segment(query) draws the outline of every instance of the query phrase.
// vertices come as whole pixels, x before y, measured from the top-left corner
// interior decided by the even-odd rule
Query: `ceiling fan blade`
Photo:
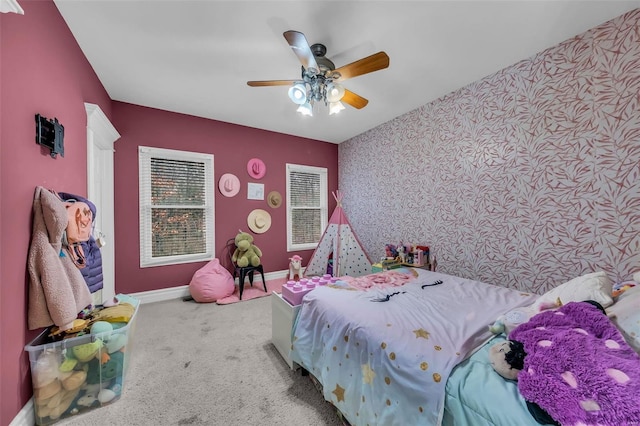
[[[317,63],[304,34],[300,32],[291,30],[283,33],[285,38],[300,61],[305,70],[313,69],[316,73],[319,69]]]
[[[291,85],[292,85],[298,80],[269,80],[267,81],[248,81],[247,84],[248,85],[252,87],[276,86]]]
[[[342,96],[341,102],[346,103],[357,109],[362,109],[368,104],[368,100],[346,89],[343,98]]]
[[[389,58],[387,54],[382,51],[369,56],[336,69],[335,72],[339,72],[342,76],[335,81],[339,82],[351,78],[387,68],[389,65]]]

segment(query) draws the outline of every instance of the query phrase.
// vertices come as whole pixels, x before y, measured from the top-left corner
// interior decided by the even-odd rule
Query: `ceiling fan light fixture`
[[[343,86],[339,84],[335,83],[329,83],[326,87],[326,98],[329,103],[335,103],[340,101],[345,94],[345,90]]]
[[[307,102],[300,105],[297,110],[301,115],[306,116],[313,116],[313,110],[312,105],[308,102]]]
[[[340,67],[336,68],[334,63],[326,57],[327,50],[325,45],[318,43],[310,45],[302,31],[287,30],[282,34],[301,64],[301,77],[294,80],[247,81],[247,85],[251,87],[280,86],[289,86],[288,95],[292,102],[298,105],[297,112],[307,116],[313,116],[313,106],[317,103],[322,103],[325,107],[329,107],[329,115],[337,114],[345,108],[344,103],[359,110],[365,107],[369,101],[356,93],[346,90],[342,85],[342,81],[381,70],[389,67],[389,57],[385,52],[381,51]]]
[[[345,106],[339,101],[335,102],[331,102],[329,105],[329,115],[332,115],[337,114],[341,111],[345,109]]]
[[[295,103],[301,105],[307,103],[307,93],[305,85],[302,83],[296,83],[291,87],[289,88],[288,93],[289,98]]]

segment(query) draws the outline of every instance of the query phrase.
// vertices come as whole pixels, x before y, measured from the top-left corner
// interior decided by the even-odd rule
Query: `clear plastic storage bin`
[[[80,413],[114,403],[122,394],[125,382],[125,377],[132,349],[135,320],[140,302],[128,296],[120,300],[120,304],[128,303],[134,307],[133,313],[127,322],[118,321],[117,315],[105,321],[110,325],[100,324],[103,331],[52,342],[50,337],[51,327],[45,330],[24,348],[29,354],[34,397],[33,399],[36,425],[47,425]]]

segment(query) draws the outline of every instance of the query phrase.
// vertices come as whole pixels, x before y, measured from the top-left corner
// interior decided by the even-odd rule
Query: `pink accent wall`
[[[227,239],[235,237],[239,228],[254,235],[254,244],[263,251],[262,262],[266,272],[288,270],[288,258],[295,254],[301,255],[306,265],[312,251],[286,252],[286,162],[328,168],[328,192],[337,190],[338,145],[180,114],[117,102],[113,102],[113,124],[123,136],[116,142],[115,164],[116,292],[131,293],[187,285],[196,270],[203,266],[204,262],[147,268],[139,268],[138,146],[146,146],[214,154],[215,200],[215,235],[216,257],[222,257],[221,251]],[[264,183],[265,197],[272,190],[278,190],[283,197],[283,205],[276,209],[269,207],[266,201],[247,200],[247,182]],[[272,218],[271,228],[264,234],[252,234],[247,225],[247,216],[256,207],[268,211]],[[218,180],[224,173],[233,173],[239,178],[242,190],[234,197],[225,197],[218,189]],[[262,159],[266,166],[266,175],[260,180],[251,179],[247,172],[247,161],[255,157]],[[329,215],[335,206],[335,200],[330,196]]]
[[[437,255],[441,272],[540,293],[585,273],[603,270],[614,280],[625,280],[640,269],[640,36],[640,8],[626,14],[469,85],[339,145],[340,156],[340,187],[345,193],[344,207],[354,228],[372,259],[384,254],[384,243],[410,242],[428,244]]]
[[[0,14],[1,43],[0,80],[2,91],[0,98],[1,123],[0,166],[1,207],[0,310],[1,375],[0,396],[0,424],[9,424],[32,395],[28,356],[23,348],[40,332],[27,330],[28,278],[26,267],[31,228],[33,194],[36,185],[86,196],[86,121],[85,102],[98,104],[123,137],[116,142],[115,166],[116,218],[116,291],[127,293],[165,288],[187,284],[193,274],[203,263],[140,269],[139,260],[137,146],[142,145],[212,153],[215,157],[215,179],[228,171],[240,177],[243,189],[235,198],[225,198],[216,189],[216,248],[218,254],[225,240],[235,235],[238,228],[247,229],[246,216],[254,208],[264,208],[272,214],[272,227],[267,233],[256,236],[256,243],[265,253],[263,259],[267,272],[286,269],[290,253],[286,253],[286,229],[285,208],[272,209],[263,201],[246,201],[246,161],[252,157],[262,158],[267,167],[267,175],[259,182],[265,184],[265,193],[275,189],[285,195],[285,162],[327,167],[329,171],[329,191],[337,189],[337,149],[336,145],[116,102],[112,103],[51,0],[21,3],[26,15]],[[49,118],[57,117],[65,128],[65,157],[51,158],[46,151],[35,144],[35,117],[37,113]],[[307,258],[311,255],[309,251],[298,253]],[[331,199],[330,210],[336,206]]]
[[[29,361],[24,348],[41,330],[27,330],[28,278],[26,263],[31,233],[32,204],[35,186],[42,186],[56,190],[86,195],[86,121],[85,102],[98,104],[122,135],[116,144],[115,164],[116,220],[116,291],[127,293],[165,288],[187,284],[193,274],[203,263],[140,269],[139,260],[137,146],[142,145],[213,153],[215,157],[215,178],[226,172],[235,173],[241,180],[243,191],[234,198],[225,198],[216,189],[216,246],[218,254],[226,238],[234,236],[238,228],[246,229],[246,215],[254,208],[264,208],[272,213],[273,222],[268,233],[256,236],[256,243],[265,253],[263,259],[267,272],[286,269],[288,257],[294,253],[286,253],[286,223],[284,206],[273,210],[263,202],[246,200],[246,161],[252,157],[261,157],[267,166],[267,175],[259,182],[265,184],[265,193],[275,189],[285,195],[285,162],[320,166],[329,168],[329,191],[337,189],[337,149],[336,145],[146,108],[111,101],[51,0],[36,2],[23,2],[24,15],[0,14],[0,84],[1,139],[0,148],[0,216],[1,220],[0,295],[0,372],[0,424],[9,424],[32,395]],[[65,156],[54,159],[35,143],[35,117],[37,113],[49,118],[57,117],[65,128]],[[307,258],[311,255],[309,251],[298,253]],[[330,210],[336,206],[331,199]]]
[[[27,330],[27,277],[26,264],[31,233],[32,205],[35,187],[42,186],[56,190],[86,195],[86,122],[85,101],[99,105],[107,116],[111,116],[111,101],[63,20],[53,2],[48,0],[20,2],[25,14],[0,13],[0,111],[2,118],[0,133],[0,239],[2,251],[0,258],[0,409],[0,424],[8,425],[32,395],[28,358],[24,348],[39,332]],[[48,118],[57,117],[65,129],[64,141],[65,156],[54,159],[35,143],[35,117],[38,113]]]

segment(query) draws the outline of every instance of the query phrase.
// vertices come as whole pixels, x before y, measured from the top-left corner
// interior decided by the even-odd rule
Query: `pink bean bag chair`
[[[214,302],[222,298],[232,295],[235,289],[235,283],[231,274],[222,266],[216,257],[204,266],[195,272],[189,285],[190,294],[196,302],[205,303]]]

